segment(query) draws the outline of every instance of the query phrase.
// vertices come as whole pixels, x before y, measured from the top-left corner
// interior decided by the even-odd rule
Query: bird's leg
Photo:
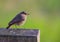
[[[15,28],[17,28],[17,25],[15,23]]]

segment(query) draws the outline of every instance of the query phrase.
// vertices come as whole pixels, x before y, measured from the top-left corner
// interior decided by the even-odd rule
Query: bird
[[[8,29],[13,25],[16,24],[16,25],[20,25],[21,26],[22,25],[26,22],[27,18],[28,15],[30,15],[25,12],[23,11],[19,13],[9,22],[7,27],[5,28]]]

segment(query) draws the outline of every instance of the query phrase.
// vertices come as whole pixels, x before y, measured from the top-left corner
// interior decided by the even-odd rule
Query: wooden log
[[[40,31],[37,29],[8,29],[0,28],[0,42],[40,42]]]

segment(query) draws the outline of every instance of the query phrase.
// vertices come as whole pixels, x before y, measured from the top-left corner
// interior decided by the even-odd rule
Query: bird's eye
[[[25,15],[27,15],[26,12]]]

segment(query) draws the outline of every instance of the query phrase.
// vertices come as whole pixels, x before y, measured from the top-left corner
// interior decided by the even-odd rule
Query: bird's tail
[[[8,29],[9,29],[11,25],[9,25],[5,28]]]

